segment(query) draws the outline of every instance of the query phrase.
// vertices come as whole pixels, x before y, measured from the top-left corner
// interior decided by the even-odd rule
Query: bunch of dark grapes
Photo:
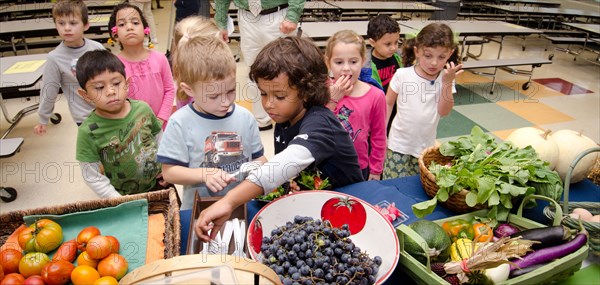
[[[309,217],[296,216],[293,222],[288,222],[284,225],[273,230],[270,237],[263,237],[261,249],[263,257],[263,262],[276,272],[284,285],[297,284],[345,284],[354,285],[375,283],[379,267],[382,261],[381,257],[376,256],[372,259],[350,240],[350,232],[347,225],[334,229],[329,222]]]

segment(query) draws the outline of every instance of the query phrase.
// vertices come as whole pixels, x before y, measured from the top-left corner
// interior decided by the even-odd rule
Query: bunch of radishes
[[[377,210],[391,223],[399,217],[401,216],[401,214],[400,210],[396,207],[394,202],[391,203],[386,206],[388,207],[377,205],[374,206],[376,210]]]

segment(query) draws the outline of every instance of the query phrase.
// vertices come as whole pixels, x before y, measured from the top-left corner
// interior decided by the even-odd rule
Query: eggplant
[[[541,228],[537,228],[525,230],[517,233],[511,234],[510,237],[513,238],[520,236],[523,238],[521,239],[536,241],[541,242],[532,245],[531,249],[537,249],[549,247],[557,245],[562,244],[566,241],[570,240],[573,234],[571,230],[564,226],[560,225],[558,226],[553,226]]]
[[[510,236],[519,232],[521,231],[516,227],[507,223],[502,223],[504,224],[499,224],[494,230],[494,236],[498,238],[500,238],[506,236]]]
[[[546,263],[537,264],[532,266],[529,266],[525,268],[519,269],[515,269],[511,271],[510,270],[509,278],[512,278],[520,276],[533,271],[548,264],[550,262],[546,262]]]
[[[518,269],[523,269],[535,265],[550,262],[555,259],[563,257],[576,251],[587,243],[588,235],[587,231],[583,228],[582,231],[576,235],[576,237],[572,240],[556,246],[548,247],[543,248],[530,253],[524,256],[520,259],[515,259],[511,265],[511,271]]]

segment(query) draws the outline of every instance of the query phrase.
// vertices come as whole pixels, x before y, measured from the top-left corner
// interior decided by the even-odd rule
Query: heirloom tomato
[[[19,272],[26,278],[33,275],[41,275],[41,272],[44,266],[50,262],[50,258],[45,253],[37,252],[27,253],[21,260],[19,264]]]
[[[71,263],[67,261],[61,260],[57,260],[49,263],[44,266],[41,272],[41,275],[45,283],[49,285],[64,285],[70,281],[71,272],[74,270],[75,266]]]
[[[11,273],[4,276],[4,278],[0,281],[0,285],[20,285],[24,284],[25,279],[21,274],[17,273]]]
[[[78,244],[78,249],[81,251],[85,251],[86,246],[88,241],[92,238],[101,234],[100,230],[97,227],[93,226],[89,226],[80,231],[80,232],[77,237],[76,240]]]
[[[128,263],[126,259],[122,256],[118,254],[112,253],[105,258],[100,261],[98,265],[98,273],[102,276],[111,276],[119,280],[127,273],[128,269]]]
[[[12,248],[8,248],[6,249],[1,251],[0,254],[0,266],[2,266],[4,273],[4,274],[17,273],[18,273],[19,262],[23,256],[23,254],[18,250]]]
[[[34,275],[29,277],[24,280],[23,285],[46,285],[46,284],[43,279],[40,275]]]
[[[87,252],[89,257],[93,259],[102,259],[109,255],[112,252],[111,245],[112,247],[111,240],[105,236],[98,235],[92,238],[87,242],[85,251]]]
[[[18,235],[18,242],[21,248],[27,252],[38,252],[47,253],[59,247],[63,240],[62,227],[57,223],[48,219],[40,219],[32,224]]]
[[[92,284],[97,280],[101,277],[100,276],[97,270],[89,266],[85,265],[80,265],[75,268],[71,273],[71,280],[74,285],[88,285]]]
[[[69,261],[67,262],[72,262],[76,259],[77,255],[77,243],[74,239],[65,242],[58,248],[52,258],[53,261],[60,260]]]

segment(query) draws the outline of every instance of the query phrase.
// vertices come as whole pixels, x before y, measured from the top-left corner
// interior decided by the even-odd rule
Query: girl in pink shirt
[[[172,73],[167,59],[163,54],[147,49],[143,42],[150,32],[150,29],[139,8],[127,3],[123,3],[118,5],[114,8],[109,21],[108,27],[111,32],[111,36],[114,40],[118,41],[121,48],[121,52],[118,56],[120,60],[124,63],[129,85],[128,92],[128,97],[146,102],[151,108],[156,116],[163,122],[163,129],[172,113],[175,93]],[[153,47],[150,43],[149,47]]]
[[[327,106],[334,112],[352,139],[358,156],[359,164],[365,179],[372,180],[380,180],[383,168],[386,146],[386,103],[384,93],[378,88],[358,80],[362,67],[366,59],[366,48],[363,38],[351,30],[343,30],[334,34],[328,41],[325,53],[325,59],[330,72],[331,84],[330,88],[331,98]]]

